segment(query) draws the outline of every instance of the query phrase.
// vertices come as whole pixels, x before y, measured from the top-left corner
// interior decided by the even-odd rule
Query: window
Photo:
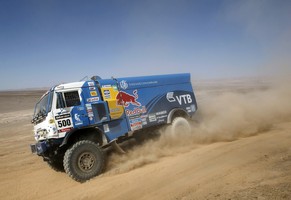
[[[74,106],[79,106],[81,104],[79,95],[78,91],[69,91],[71,92],[57,93],[57,103],[56,108],[62,108]]]
[[[64,92],[65,101],[66,105],[66,107],[77,106],[81,104],[80,101],[79,95],[78,91],[73,91],[69,92]]]

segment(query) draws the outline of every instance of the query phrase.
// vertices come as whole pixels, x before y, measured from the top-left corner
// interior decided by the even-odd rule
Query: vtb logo
[[[178,95],[174,96],[174,92],[168,92],[166,96],[167,100],[172,103],[173,102],[179,101],[177,102],[181,105],[185,104],[189,104],[193,102],[191,95],[189,94]]]

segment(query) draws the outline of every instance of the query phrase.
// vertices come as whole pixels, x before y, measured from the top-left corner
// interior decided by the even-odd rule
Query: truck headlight
[[[46,129],[41,129],[43,130],[40,130],[36,133],[41,137],[46,137],[46,136],[48,133]]]

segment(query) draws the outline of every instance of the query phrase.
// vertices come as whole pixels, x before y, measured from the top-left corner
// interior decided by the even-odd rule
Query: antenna
[[[88,80],[89,79],[88,76],[84,76],[86,77],[83,77],[80,81]]]

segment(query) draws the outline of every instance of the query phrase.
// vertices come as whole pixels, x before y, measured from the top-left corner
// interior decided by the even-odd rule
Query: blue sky
[[[85,76],[98,75],[105,78],[115,77],[190,72],[193,79],[223,78],[253,76],[272,73],[278,69],[291,67],[291,1],[286,0],[151,0],[41,0],[0,0],[0,90],[42,87],[47,87],[64,82],[78,81]]]

